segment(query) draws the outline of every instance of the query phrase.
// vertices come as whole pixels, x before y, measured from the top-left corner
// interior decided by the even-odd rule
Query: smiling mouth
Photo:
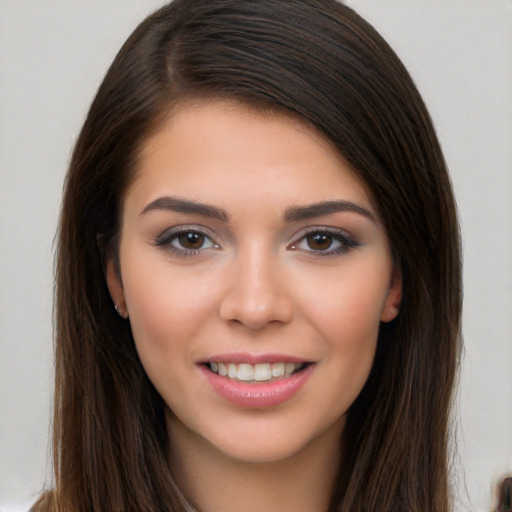
[[[204,365],[212,372],[228,379],[249,383],[271,382],[289,377],[303,370],[311,364],[306,362],[296,363],[287,362],[265,363],[259,363],[255,364],[243,363],[237,364],[233,363],[211,362]]]

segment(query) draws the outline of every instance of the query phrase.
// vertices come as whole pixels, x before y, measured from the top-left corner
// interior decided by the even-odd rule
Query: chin
[[[237,462],[247,464],[269,464],[282,462],[292,459],[300,454],[304,450],[309,443],[305,446],[301,443],[294,444],[290,443],[284,444],[283,443],[267,442],[261,442],[241,445],[228,443],[224,446],[218,446],[217,449],[222,452],[225,457]]]
[[[233,422],[227,422],[212,429],[211,425],[204,425],[190,432],[196,445],[202,445],[201,450],[211,451],[213,456],[244,464],[268,464],[289,461],[294,461],[302,455],[314,452],[332,455],[333,447],[338,445],[345,423],[345,416],[339,417],[332,422],[326,424],[311,422],[305,417],[282,418],[270,417],[266,414],[262,415],[260,411],[255,411],[244,418],[233,418]],[[182,423],[181,427],[187,428]]]

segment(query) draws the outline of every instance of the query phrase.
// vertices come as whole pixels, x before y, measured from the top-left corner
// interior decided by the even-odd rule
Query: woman
[[[56,325],[57,334],[54,439],[55,489],[42,497],[32,510],[205,510],[450,511],[447,465],[449,410],[459,355],[461,295],[459,240],[455,205],[444,161],[427,111],[403,65],[376,31],[350,9],[332,0],[216,0],[205,2],[177,0],[146,19],[122,47],[98,91],[76,145],[65,185],[57,262]]]

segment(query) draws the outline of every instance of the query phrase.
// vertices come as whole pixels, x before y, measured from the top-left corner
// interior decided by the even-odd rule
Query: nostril
[[[234,324],[242,325],[250,329],[260,329],[269,324],[282,323],[288,323],[291,319],[293,315],[293,309],[288,299],[269,292],[258,294],[254,292],[253,293],[244,295],[240,294],[234,294],[229,296],[224,299],[220,309],[220,314],[223,319]]]

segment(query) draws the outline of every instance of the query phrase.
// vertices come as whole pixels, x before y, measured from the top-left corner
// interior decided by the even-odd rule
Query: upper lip
[[[302,363],[313,362],[305,358],[285,354],[271,353],[263,353],[259,354],[235,352],[225,353],[215,354],[205,359],[199,361],[199,364],[203,364],[217,362],[239,364],[245,363],[249,364],[268,363],[278,363],[282,362],[287,363]]]

